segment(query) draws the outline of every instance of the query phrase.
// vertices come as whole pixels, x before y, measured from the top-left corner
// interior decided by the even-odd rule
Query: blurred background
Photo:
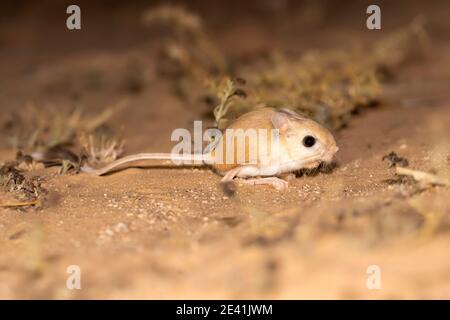
[[[3,2],[0,12],[0,210],[0,298],[416,298],[450,298],[450,261],[447,256],[450,224],[448,177],[449,172],[450,74],[450,1],[334,1],[330,0],[186,1],[20,1]],[[82,158],[96,166],[132,152],[169,152],[173,144],[169,136],[175,128],[192,128],[192,120],[204,120],[205,126],[225,126],[237,116],[261,104],[273,107],[288,107],[316,119],[335,133],[340,150],[335,169],[330,172],[300,173],[284,194],[267,188],[239,187],[236,198],[228,198],[217,185],[220,178],[209,170],[156,168],[133,169],[100,178],[78,173]],[[66,267],[75,264],[82,269],[82,290],[66,290]],[[373,3],[381,7],[381,30],[366,29],[366,8]],[[367,289],[367,266],[379,265],[383,276],[381,291]],[[81,30],[66,29],[67,7],[73,3],[81,7]],[[432,182],[395,174],[398,165],[433,174]],[[217,109],[228,95],[233,96],[228,113],[218,117]],[[50,157],[45,166],[26,157],[38,151]]]

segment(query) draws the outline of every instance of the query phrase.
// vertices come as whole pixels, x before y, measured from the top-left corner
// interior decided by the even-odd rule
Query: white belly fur
[[[275,176],[279,175],[283,173],[296,171],[302,168],[302,164],[301,161],[292,161],[289,156],[286,150],[280,150],[282,151],[278,157],[270,157],[273,159],[265,159],[268,161],[261,161],[265,164],[243,166],[239,172],[237,176],[243,178],[261,176]]]

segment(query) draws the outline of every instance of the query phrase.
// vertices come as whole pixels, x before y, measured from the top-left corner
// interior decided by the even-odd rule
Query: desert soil
[[[437,186],[420,189],[413,183],[394,183],[395,172],[382,157],[392,151],[408,159],[410,168],[445,174],[450,166],[448,143],[450,138],[450,49],[448,34],[440,34],[433,42],[428,58],[420,63],[406,67],[394,82],[385,85],[382,104],[354,116],[347,127],[336,133],[339,149],[336,168],[328,173],[297,177],[284,192],[265,186],[238,186],[235,197],[226,197],[218,184],[220,177],[207,169],[146,167],[126,170],[104,177],[94,177],[84,174],[58,175],[55,167],[31,172],[45,178],[44,186],[50,199],[42,209],[0,208],[0,298],[276,298],[450,298],[450,213],[449,188]],[[2,117],[32,101],[37,105],[51,104],[64,109],[79,104],[92,113],[123,101],[127,101],[127,111],[112,120],[126,139],[126,153],[145,151],[169,151],[173,144],[170,140],[171,130],[181,127],[192,128],[193,119],[202,119],[202,114],[188,108],[174,95],[167,80],[158,79],[153,70],[158,63],[151,51],[158,45],[135,20],[144,4],[102,12],[97,6],[85,12],[86,28],[77,35],[64,29],[65,12],[63,6],[47,2],[45,8],[55,8],[49,11],[30,3],[0,24],[0,108]],[[363,42],[375,37],[360,25],[362,20],[339,28],[318,30],[313,38],[308,32],[294,32],[285,26],[272,30],[260,22],[236,18],[226,27],[215,21],[212,13],[211,31],[218,44],[227,54],[238,56],[273,47],[296,52],[312,48],[345,47],[344,39],[349,36]],[[145,83],[139,92],[127,90],[124,78],[134,66],[145,66]],[[78,264],[82,273],[82,290],[66,290],[67,267]],[[367,268],[372,265],[381,267],[381,290],[369,290]],[[16,151],[4,147],[0,152],[0,161],[13,159]],[[102,78],[99,84],[86,84],[94,72]],[[113,31],[115,39],[105,39]],[[394,22],[385,29],[396,29]]]

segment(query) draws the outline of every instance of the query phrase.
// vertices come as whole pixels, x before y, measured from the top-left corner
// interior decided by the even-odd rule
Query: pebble
[[[121,223],[117,223],[113,228],[115,232],[124,232],[128,231],[128,225],[124,223],[120,222]]]

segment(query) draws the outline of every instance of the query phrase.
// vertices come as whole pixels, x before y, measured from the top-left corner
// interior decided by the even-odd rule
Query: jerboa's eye
[[[309,148],[315,145],[316,141],[316,139],[312,136],[308,135],[303,138],[303,145],[308,148]]]

